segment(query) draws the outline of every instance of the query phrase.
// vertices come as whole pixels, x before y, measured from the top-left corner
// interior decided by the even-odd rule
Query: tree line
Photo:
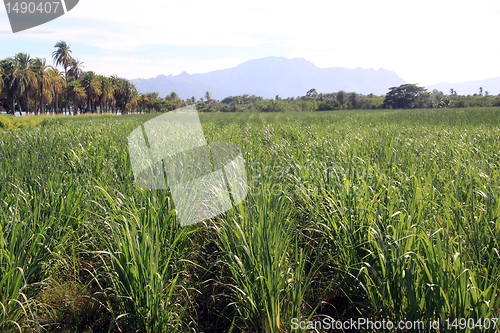
[[[139,94],[136,88],[129,80],[113,75],[109,77],[97,74],[93,71],[85,71],[82,62],[72,56],[72,51],[67,43],[60,40],[55,46],[55,50],[52,55],[54,66],[48,65],[45,59],[39,58],[32,58],[29,54],[18,53],[13,56],[0,61],[0,110],[9,114],[21,113],[37,115],[46,113],[55,114],[113,113],[119,113],[124,114],[143,110],[150,111],[171,110],[186,105],[174,92],[159,103],[158,93]],[[63,71],[59,70],[58,65]]]
[[[304,96],[282,98],[278,95],[272,100],[253,95],[228,96],[220,101],[214,100],[208,91],[198,101],[194,96],[183,101],[176,93],[172,92],[164,98],[155,92],[140,94],[130,81],[115,75],[107,77],[91,71],[85,71],[82,62],[72,56],[70,45],[60,40],[55,46],[55,50],[52,55],[54,66],[47,65],[45,59],[31,57],[24,53],[18,53],[14,56],[0,61],[0,110],[10,114],[21,113],[38,115],[47,113],[56,114],[114,113],[126,114],[132,112],[167,112],[187,105],[196,104],[199,112],[294,112],[353,109],[432,108],[500,106],[500,96],[494,96],[480,87],[478,93],[471,96],[461,96],[452,88],[448,94],[435,90],[431,92],[414,84],[404,84],[398,87],[391,87],[386,95],[380,96],[372,94],[365,95],[352,92],[319,93],[313,88],[306,92]]]
[[[283,98],[277,95],[274,99],[266,99],[253,95],[229,96],[220,101],[209,99],[197,101],[197,109],[201,112],[279,112],[296,111],[294,112],[359,109],[403,109],[422,108],[483,107],[500,106],[500,96],[494,96],[485,91],[484,95],[481,87],[478,94],[464,96],[459,95],[451,88],[449,95],[437,90],[429,92],[424,88],[414,84],[404,84],[397,87],[391,87],[386,95],[379,96],[372,94],[365,95],[354,92],[341,91],[332,93],[318,93],[315,89],[311,89],[303,96]],[[194,102],[194,98],[185,102],[189,103]]]

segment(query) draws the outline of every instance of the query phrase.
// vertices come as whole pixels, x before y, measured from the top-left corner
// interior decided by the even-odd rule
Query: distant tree
[[[313,97],[313,98],[317,96],[318,94],[315,88],[311,89],[306,93],[307,98],[308,97]]]
[[[196,99],[193,95],[191,98],[191,102],[194,103],[196,102]]]
[[[82,105],[84,105],[86,98],[86,93],[85,88],[81,86],[80,81],[74,79],[70,79],[66,89],[68,96],[70,96],[70,102],[73,108],[73,114],[76,115],[78,111],[83,112]],[[56,68],[53,74],[56,79],[58,70]],[[62,78],[62,72],[59,76],[62,83],[66,82]],[[70,110],[71,112],[71,107]]]
[[[414,108],[418,103],[420,98],[427,90],[414,84],[404,84],[398,87],[391,87],[389,92],[385,95],[384,104],[389,107],[394,108]]]
[[[53,113],[59,113],[60,107],[59,101],[63,99],[63,95],[67,88],[67,84],[63,76],[63,73],[56,68],[52,67],[53,68],[49,68],[48,72],[50,79],[51,83],[51,87],[53,94],[52,105],[52,109]],[[81,89],[85,90],[84,88]]]
[[[69,62],[68,76],[78,79],[84,74],[83,67],[84,69],[83,62],[81,62],[77,59],[71,58]]]
[[[123,114],[127,114],[129,110],[129,107],[133,107],[137,106],[138,92],[134,85],[129,81],[127,79],[119,78],[116,76],[111,76],[112,84],[114,93],[113,94],[115,102],[115,108]]]
[[[479,95],[482,96],[483,94],[483,87],[480,87],[479,90]]]
[[[275,98],[276,101],[280,101],[281,99],[279,95],[276,95]]]
[[[99,106],[99,110],[102,114],[103,113],[105,109],[107,113],[108,106],[108,102],[113,98],[113,87],[111,79],[107,77],[100,75],[97,76],[97,82],[98,80],[100,86],[100,90],[97,97],[97,102]]]
[[[171,92],[168,96],[164,97],[167,102],[165,105],[166,107],[169,111],[174,110],[183,106],[186,106],[183,104],[185,104],[175,92]]]
[[[347,95],[345,92],[345,91],[342,90],[337,93],[336,98],[338,102],[339,103],[341,108],[342,108],[347,99],[348,96]]]
[[[433,108],[438,107],[447,107],[450,103],[449,104],[449,99],[446,99],[444,93],[434,88],[429,96],[425,95],[426,96],[422,95],[422,98],[428,97],[426,103],[422,103],[427,107]]]
[[[37,114],[45,112],[46,101],[51,100],[51,81],[49,75],[48,70],[52,66],[47,66],[45,59],[36,58],[34,62],[34,71],[37,78],[37,91],[35,96],[39,97],[39,107],[36,112]]]
[[[70,50],[70,46],[66,42],[61,40],[62,41],[57,42],[54,47],[58,49],[52,53],[52,57],[53,57],[55,65],[57,66],[61,65],[64,69],[67,82],[67,78],[68,74],[67,70],[71,65],[72,57],[71,55],[72,51]]]
[[[35,72],[35,60],[28,54],[22,53],[18,53],[13,57],[8,59],[10,72],[8,83],[9,89],[12,97],[13,109],[14,111],[14,102],[16,100],[20,109],[21,101],[24,94],[26,105],[26,114],[29,114],[30,110],[30,96],[31,92],[37,85],[37,78]],[[23,110],[19,109],[21,115]]]
[[[0,99],[1,97],[3,88],[4,88],[5,83],[4,83],[7,77],[8,77],[6,73],[5,74],[4,66],[3,62],[0,62]]]
[[[354,92],[350,94],[348,98],[351,104],[354,109],[356,108],[358,103],[360,99],[360,96],[356,93]]]
[[[333,99],[327,99],[324,101],[319,103],[317,109],[318,111],[333,110],[339,109],[339,104],[337,100]]]
[[[208,102],[209,101],[212,99],[211,94],[211,93],[207,91],[205,94],[205,98]]]
[[[84,74],[81,80],[81,86],[85,89],[87,98],[87,103],[86,112],[90,112],[94,113],[96,110],[96,102],[98,98],[101,94],[101,83],[97,74],[93,71],[89,71]]]

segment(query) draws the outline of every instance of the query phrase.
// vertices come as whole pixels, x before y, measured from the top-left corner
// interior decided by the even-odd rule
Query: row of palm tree
[[[84,71],[83,63],[72,57],[72,52],[69,45],[63,40],[54,45],[56,49],[52,55],[55,66],[46,65],[46,59],[34,58],[24,53],[18,53],[14,56],[0,61],[0,110],[12,114],[16,112],[35,115],[50,113],[55,114],[102,113],[126,113],[142,109],[159,111],[158,104],[160,108],[183,105],[178,97],[163,100],[156,94],[139,94],[131,82],[115,75],[108,77],[99,75],[92,71]],[[58,70],[57,66],[62,67],[63,71]]]

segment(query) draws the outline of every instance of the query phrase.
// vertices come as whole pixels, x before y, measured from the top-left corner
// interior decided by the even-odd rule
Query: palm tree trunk
[[[88,89],[87,92],[87,104],[86,108],[87,112],[90,111],[90,93]]]
[[[57,114],[58,108],[58,95],[56,91],[55,96],[55,101],[53,115]]]
[[[27,108],[26,115],[30,115],[29,114],[31,110],[30,109],[30,102],[29,89],[26,89],[26,94]]]
[[[44,101],[43,90],[43,83],[40,88],[41,88],[40,91],[41,96],[40,103],[40,107],[38,111],[37,110],[37,115],[42,114],[43,114]]]
[[[22,109],[21,102],[21,98],[19,98],[17,102],[18,107],[20,114],[21,117],[22,115]]]

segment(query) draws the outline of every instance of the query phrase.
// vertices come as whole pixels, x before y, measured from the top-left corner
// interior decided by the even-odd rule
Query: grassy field
[[[175,210],[169,191],[140,189],[135,185],[128,154],[127,137],[133,129],[156,115],[80,117],[45,119],[38,125],[0,133],[0,332],[294,332],[293,322],[310,320],[318,332],[328,327],[317,324],[329,318],[347,320],[425,321],[440,320],[440,332],[495,332],[494,320],[500,316],[500,108],[399,110],[306,113],[199,114],[208,142],[232,142],[240,147],[246,161],[249,194],[243,203],[211,220],[180,229],[176,221]],[[358,332],[381,331],[364,325]]]
[[[25,127],[34,126],[39,124],[43,121],[44,117],[29,116],[21,117],[16,117],[9,115],[0,115],[0,133],[8,130],[21,128]]]

